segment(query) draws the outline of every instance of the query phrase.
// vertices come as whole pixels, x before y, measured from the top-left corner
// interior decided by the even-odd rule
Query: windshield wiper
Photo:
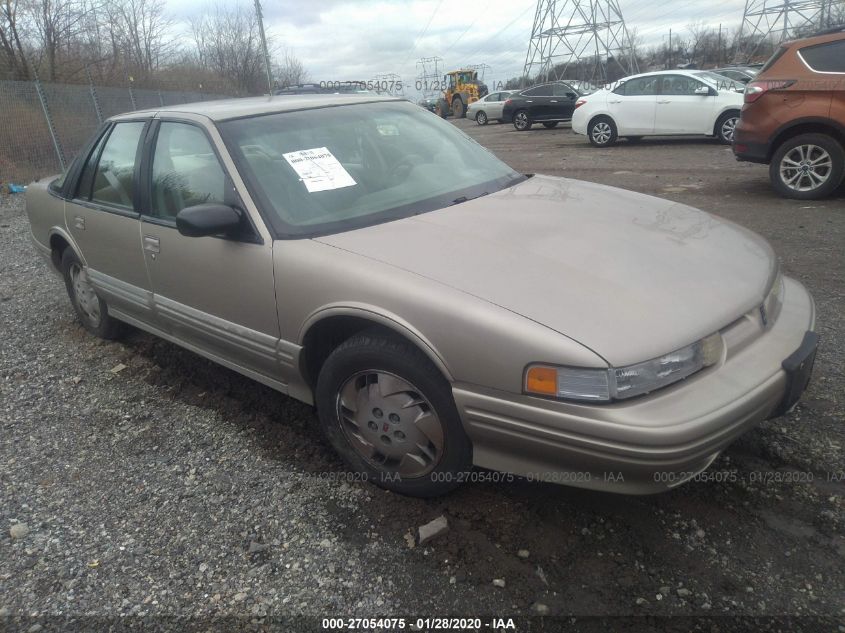
[[[489,192],[486,191],[476,196],[469,197],[465,196],[461,196],[453,200],[450,206],[458,204],[479,198],[486,195],[489,195]]]

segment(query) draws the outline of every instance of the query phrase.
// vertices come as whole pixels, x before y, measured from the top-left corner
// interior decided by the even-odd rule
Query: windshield
[[[508,187],[524,178],[451,124],[409,102],[369,103],[270,114],[223,122],[219,128],[253,196],[279,237],[300,237],[338,232],[422,213],[454,204]]]

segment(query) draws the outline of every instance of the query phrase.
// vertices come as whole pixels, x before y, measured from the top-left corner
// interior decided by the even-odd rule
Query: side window
[[[105,142],[94,174],[90,197],[92,201],[133,209],[134,175],[136,155],[140,138],[145,126],[144,121],[116,123]]]
[[[626,96],[649,96],[658,94],[656,90],[658,77],[652,76],[636,78],[627,81],[613,92],[617,94],[622,94]]]
[[[527,90],[522,94],[525,96],[551,96],[551,87],[548,85],[541,85]]]
[[[813,70],[817,72],[826,72],[845,73],[845,40],[840,40],[801,49],[800,53],[808,66]]]
[[[152,212],[155,217],[172,220],[183,208],[205,203],[223,203],[226,183],[225,174],[209,141],[202,129],[192,124],[170,122],[161,122],[158,132],[152,166]]]
[[[553,85],[553,96],[566,97],[567,93],[574,94],[576,93],[575,89],[567,84],[559,83]]]
[[[671,75],[662,77],[661,93],[665,95],[686,96],[690,96],[695,95],[695,90],[704,85],[696,80],[686,76],[680,75]]]
[[[102,135],[93,148],[86,161],[76,186],[76,192],[75,197],[87,200],[90,200],[93,179],[97,163],[104,144],[109,135],[109,131],[105,131]]]

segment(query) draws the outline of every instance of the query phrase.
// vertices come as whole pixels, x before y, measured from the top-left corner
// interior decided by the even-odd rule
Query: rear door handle
[[[665,100],[663,101],[659,101],[656,103],[661,104],[668,104],[672,102],[669,100]]]
[[[143,237],[143,247],[145,251],[155,254],[160,252],[160,243],[159,238],[153,236],[145,235]]]
[[[85,220],[84,218],[79,216],[75,216],[74,219],[74,227],[79,230],[85,230]]]
[[[612,104],[617,104],[623,102],[620,100],[612,100],[608,102]]]
[[[552,103],[556,103],[559,101],[555,100],[551,100],[550,102]]]

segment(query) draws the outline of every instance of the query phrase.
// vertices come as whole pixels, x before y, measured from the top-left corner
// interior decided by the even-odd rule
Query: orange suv
[[[831,194],[841,183],[845,174],[845,25],[805,39],[784,43],[767,62],[754,80],[747,85],[740,120],[736,127],[733,142],[733,150],[737,160],[769,164],[770,178],[775,189],[784,196],[800,199],[817,199]]]

